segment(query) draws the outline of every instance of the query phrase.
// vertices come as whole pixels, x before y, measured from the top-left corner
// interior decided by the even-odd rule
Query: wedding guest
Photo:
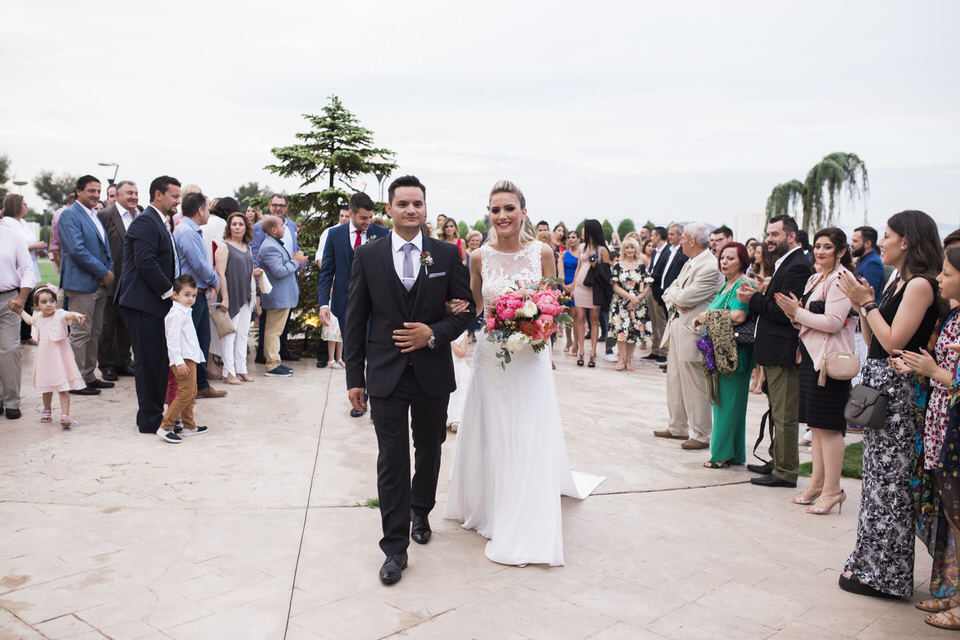
[[[69,391],[78,395],[99,395],[102,389],[114,388],[114,383],[97,379],[95,371],[106,300],[106,288],[114,281],[113,264],[104,228],[93,207],[99,200],[101,186],[97,178],[86,174],[77,180],[75,192],[78,199],[61,214],[59,226],[62,265],[60,285],[69,301],[69,309],[88,317],[87,322],[71,330],[69,337],[77,363],[86,384],[84,389]]]
[[[5,410],[6,417],[11,420],[20,418],[22,414],[20,408],[21,372],[21,353],[19,337],[19,329],[26,300],[36,283],[32,262],[27,245],[21,234],[0,224],[0,391],[3,395],[0,399],[0,409]]]
[[[692,223],[684,228],[679,245],[688,259],[675,280],[664,292],[663,297],[669,319],[666,330],[670,342],[667,371],[667,399],[669,414],[668,429],[653,431],[656,437],[685,440],[680,446],[686,450],[708,449],[712,430],[711,404],[704,393],[705,381],[696,341],[699,336],[691,330],[692,323],[714,298],[723,285],[723,278],[716,264],[716,258],[709,250],[709,229],[704,223]]]
[[[34,391],[41,393],[43,406],[40,423],[52,423],[52,395],[58,393],[61,407],[60,425],[64,428],[69,428],[77,422],[70,417],[70,402],[69,391],[86,387],[67,339],[68,326],[74,321],[81,325],[86,318],[81,314],[57,309],[57,290],[50,284],[37,289],[33,295],[37,309],[33,314],[21,311],[22,320],[37,328],[39,340],[35,360],[33,384]]]
[[[562,290],[571,298],[567,306],[572,309],[576,306],[573,299],[574,281],[580,255],[580,236],[575,229],[568,232],[566,242],[566,249],[558,263],[558,278],[563,280]],[[576,344],[574,340],[574,329],[568,323],[565,327],[566,344],[564,348],[564,353],[582,359],[582,355],[574,348]],[[576,323],[576,313],[574,312],[574,323]]]
[[[480,248],[483,241],[483,237],[482,233],[476,230],[471,230],[467,233],[466,240],[468,247],[468,254]]]
[[[9,227],[21,235],[27,244],[32,262],[35,280],[39,282],[41,277],[38,259],[40,253],[47,249],[47,243],[37,239],[30,226],[24,218],[28,211],[28,207],[22,195],[9,193],[4,197],[0,217],[0,223]],[[20,339],[22,343],[36,344],[31,337],[31,326],[24,321],[20,326]],[[24,311],[29,315],[33,313],[33,296],[28,296]]]
[[[252,205],[248,205],[246,208],[246,216],[251,226],[251,230],[254,224],[262,220],[263,215],[259,207]]]
[[[440,239],[445,242],[453,244],[457,247],[462,262],[465,266],[467,262],[467,248],[465,243],[459,236],[457,223],[454,219],[446,217],[440,230]]]
[[[565,252],[566,250],[567,230],[562,222],[556,225],[553,230],[554,240],[553,244],[558,249],[561,254]]]
[[[340,331],[339,320],[331,314],[330,322],[323,324],[317,346],[317,368],[324,368],[328,366],[328,361],[337,354],[330,349],[336,349],[336,345],[329,345],[324,337],[328,333],[342,336]],[[342,206],[339,211],[339,219],[337,224],[326,227],[320,236],[316,256],[316,265],[322,272],[324,253],[330,231],[340,225],[344,225],[351,220],[351,212],[348,206]],[[375,221],[378,217],[374,217],[371,225],[383,226]],[[335,323],[339,325],[334,329],[331,325]],[[336,358],[337,362],[341,358]]]
[[[256,279],[263,270],[254,268],[252,253],[249,244],[252,238],[252,227],[247,216],[235,211],[227,219],[223,238],[216,251],[216,269],[218,274],[220,299],[218,305],[226,310],[233,324],[235,332],[219,338],[223,377],[227,383],[236,385],[254,380],[247,371],[247,348],[252,315],[257,306]]]
[[[960,448],[960,432],[957,428],[958,407],[955,403],[959,382],[957,378],[959,354],[950,347],[960,342],[960,315],[954,307],[940,327],[932,349],[924,349],[919,353],[901,351],[890,361],[898,374],[917,372],[920,392],[914,397],[920,400],[916,406],[925,412],[918,440],[922,440],[919,456],[923,471],[912,473],[911,482],[918,515],[916,528],[919,537],[931,554],[933,561],[929,586],[934,598],[917,604],[916,608],[938,614],[925,618],[928,624],[948,629],[960,626],[960,595],[956,594],[956,544],[959,539],[956,526],[959,505],[956,479],[960,468],[957,453]],[[937,277],[943,299],[960,299],[960,247],[946,248],[942,272]]]
[[[190,275],[194,280],[198,295],[191,305],[191,313],[198,338],[203,359],[195,362],[196,398],[220,398],[227,395],[226,390],[216,390],[210,384],[205,364],[209,353],[212,335],[216,335],[209,316],[208,296],[212,297],[220,287],[219,279],[208,256],[201,225],[207,224],[210,214],[207,208],[206,197],[201,193],[191,193],[183,198],[181,207],[182,217],[173,234],[180,266],[180,273]]]
[[[444,239],[445,223],[448,217],[443,214],[439,214],[436,219],[436,238],[442,240]],[[431,226],[431,232],[434,232],[434,227]],[[430,225],[429,221],[427,224]]]
[[[299,299],[299,287],[295,276],[300,267],[309,260],[301,251],[290,254],[283,243],[285,225],[276,215],[263,216],[262,227],[266,237],[261,246],[260,253],[260,266],[265,272],[273,287],[269,294],[265,293],[261,295],[261,306],[265,311],[264,350],[267,376],[282,377],[291,377],[293,370],[281,364],[281,352],[280,337],[286,325],[291,309],[297,306]]]
[[[754,238],[749,238],[745,244],[747,251],[748,257],[751,264],[755,261],[755,252],[760,243]]]
[[[653,242],[649,239],[643,241],[641,245],[640,258],[641,262],[649,273],[651,266],[651,261],[654,250]]]
[[[812,438],[812,473],[810,483],[804,493],[791,499],[794,504],[807,505],[807,513],[822,515],[830,513],[834,505],[841,509],[846,496],[839,484],[845,449],[843,438],[846,430],[844,411],[850,395],[850,381],[830,378],[823,369],[826,355],[837,352],[854,353],[854,320],[850,320],[851,303],[838,286],[840,275],[854,270],[844,231],[829,226],[817,232],[814,238],[813,253],[819,270],[809,278],[801,298],[779,294],[775,301],[799,330],[801,359],[799,374],[800,398],[799,422],[810,426]]]
[[[735,343],[738,359],[736,369],[728,375],[720,375],[717,380],[717,403],[712,407],[713,429],[710,442],[711,458],[702,466],[712,469],[722,469],[732,464],[739,465],[746,462],[745,440],[746,416],[749,393],[750,374],[754,365],[753,345]],[[723,287],[703,313],[699,315],[695,324],[702,325],[707,321],[707,313],[716,310],[727,312],[715,316],[711,321],[729,325],[729,332],[733,333],[734,328],[746,322],[750,314],[748,305],[739,301],[736,294],[749,263],[746,247],[740,243],[728,242],[719,249],[718,265],[724,280]]]
[[[123,244],[127,229],[140,211],[138,204],[139,194],[137,184],[127,180],[123,180],[116,184],[116,201],[97,214],[106,233],[113,263],[115,280],[107,287],[102,329],[98,346],[98,363],[104,380],[112,382],[118,380],[118,376],[133,376],[130,339],[129,333],[119,314],[119,309],[115,302],[116,289],[122,275],[123,255]]]
[[[610,245],[610,249],[613,254],[619,254],[620,249],[621,245],[621,240],[618,235],[616,231],[611,232]]]
[[[574,332],[578,353],[577,366],[584,366],[586,324],[589,313],[591,352],[588,365],[592,369],[596,366],[597,344],[601,333],[600,320],[600,310],[602,306],[602,293],[598,298],[596,289],[601,288],[600,265],[611,266],[612,260],[604,239],[600,222],[594,219],[589,219],[584,222],[583,233],[583,240],[580,247],[580,254],[574,278],[573,295],[575,304],[574,311]],[[592,270],[594,283],[590,286],[585,284],[588,274]]]
[[[667,241],[667,245],[663,249],[662,263],[658,260],[655,264],[652,275],[654,279],[653,288],[663,322],[661,333],[665,331],[666,317],[666,308],[662,298],[663,292],[675,281],[688,257],[684,254],[680,245],[684,226],[676,223],[670,226],[665,236],[661,236]],[[658,338],[656,325],[654,331],[654,345],[656,349],[656,362],[662,369],[666,369],[669,346],[661,346],[662,340]],[[658,321],[658,316],[653,314],[654,321]]]
[[[646,281],[648,274],[639,257],[639,245],[633,237],[624,240],[621,246],[621,257],[612,269],[612,285],[614,293],[610,313],[610,329],[616,337],[618,358],[615,370],[634,371],[632,360],[636,344],[645,340],[649,336],[646,325],[648,320],[646,303],[644,299],[649,285]]]
[[[720,249],[729,242],[733,240],[733,233],[727,226],[721,226],[710,232],[710,249],[718,258]]]
[[[896,269],[898,276],[887,284],[879,301],[875,299],[876,293],[864,282],[847,273],[840,275],[840,287],[861,316],[863,334],[869,345],[868,357],[862,368],[862,384],[885,393],[887,397],[886,421],[881,429],[865,429],[863,436],[863,482],[856,546],[846,562],[838,583],[841,589],[861,595],[888,597],[911,596],[913,592],[914,538],[915,521],[910,481],[916,431],[913,401],[914,373],[898,374],[888,360],[899,350],[916,352],[928,343],[939,312],[939,300],[935,279],[942,267],[943,255],[936,223],[924,212],[907,210],[889,217],[880,245],[883,263]]]
[[[797,241],[798,226],[791,216],[781,215],[769,219],[767,230],[767,248],[776,260],[774,273],[763,294],[748,281],[740,282],[737,296],[740,301],[749,304],[750,311],[758,316],[754,348],[757,362],[764,367],[768,389],[768,400],[775,431],[773,442],[770,447],[771,463],[760,465],[748,465],[747,469],[762,476],[750,479],[752,484],[768,487],[795,487],[799,469],[798,433],[799,429],[799,370],[796,360],[799,338],[799,333],[776,302],[776,293],[801,295],[811,272],[810,263]]]
[[[760,293],[764,293],[774,271],[774,262],[766,243],[757,243],[754,254],[754,259],[747,272],[747,276]],[[750,392],[756,394],[763,394],[763,386],[765,379],[763,367],[757,364],[754,369],[751,377]]]
[[[483,236],[478,230],[471,230],[467,233],[466,240],[468,248],[467,255],[467,261],[466,265],[469,270],[470,261],[472,252],[476,251],[482,244],[483,240]],[[483,310],[479,310],[480,312],[468,329],[469,343],[476,343],[476,332],[482,329],[483,323]],[[567,327],[569,332],[569,325]]]

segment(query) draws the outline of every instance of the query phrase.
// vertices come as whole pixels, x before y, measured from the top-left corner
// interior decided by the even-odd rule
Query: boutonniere
[[[423,251],[420,255],[420,264],[425,267],[431,267],[434,263],[431,253],[428,251]]]
[[[374,234],[368,234],[366,241],[366,243],[368,243],[372,242],[377,239],[378,239],[378,236]]]

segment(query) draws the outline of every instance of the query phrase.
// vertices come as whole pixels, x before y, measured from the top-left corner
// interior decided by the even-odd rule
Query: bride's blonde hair
[[[488,200],[498,193],[507,193],[516,197],[519,202],[521,209],[526,209],[525,198],[521,190],[513,183],[507,180],[500,180],[492,188]],[[536,239],[535,230],[528,217],[525,216],[521,223],[519,238],[521,245],[525,245]],[[496,246],[498,238],[496,230],[496,226],[491,219],[491,223],[488,232],[488,241],[492,246]]]

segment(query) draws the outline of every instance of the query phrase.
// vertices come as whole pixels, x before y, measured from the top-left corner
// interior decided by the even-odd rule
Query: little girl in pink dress
[[[46,423],[52,422],[52,396],[55,391],[59,395],[62,414],[59,422],[64,429],[76,423],[69,415],[70,396],[68,392],[72,389],[83,389],[86,385],[80,373],[67,337],[68,323],[75,320],[81,325],[86,318],[83,314],[65,311],[57,308],[56,291],[52,286],[47,285],[38,288],[34,293],[34,312],[32,316],[22,312],[21,316],[25,322],[36,327],[38,331],[38,346],[36,352],[34,378],[34,390],[42,393],[44,409],[40,421]]]

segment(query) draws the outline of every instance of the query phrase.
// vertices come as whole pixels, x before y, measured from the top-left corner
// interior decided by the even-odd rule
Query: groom
[[[386,210],[394,222],[392,234],[356,248],[351,274],[343,339],[349,401],[355,410],[366,411],[365,392],[369,397],[379,450],[377,465],[379,502],[383,533],[380,546],[387,557],[379,573],[380,580],[387,585],[398,582],[406,566],[410,534],[418,544],[426,544],[432,536],[427,514],[434,508],[449,395],[456,387],[450,344],[469,326],[476,314],[467,271],[461,262],[456,245],[440,242],[423,235],[420,230],[426,218],[425,188],[415,176],[402,176],[389,186]],[[465,312],[445,316],[445,303],[457,299],[470,301]],[[408,429],[412,428],[415,451],[415,469],[411,484]],[[370,374],[365,376],[365,360]],[[408,413],[413,423],[408,427]]]

